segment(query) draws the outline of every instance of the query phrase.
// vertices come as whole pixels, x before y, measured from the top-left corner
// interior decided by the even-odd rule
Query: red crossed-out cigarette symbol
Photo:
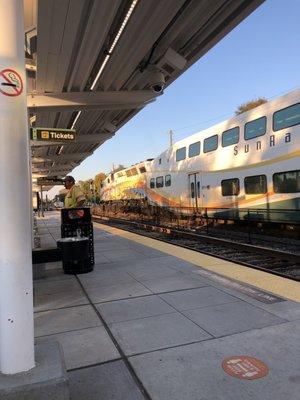
[[[23,89],[23,84],[21,76],[15,71],[12,69],[5,69],[1,71],[0,72],[0,93],[1,93],[6,96],[18,96],[22,93]]]

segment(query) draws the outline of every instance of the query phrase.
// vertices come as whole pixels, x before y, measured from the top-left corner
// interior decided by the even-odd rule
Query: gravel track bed
[[[284,276],[296,280],[300,280],[300,265],[293,260],[280,258],[260,253],[259,247],[256,252],[248,252],[244,250],[239,250],[218,244],[207,243],[194,239],[176,237],[158,232],[154,231],[148,231],[135,226],[126,224],[126,222],[118,222],[110,220],[108,221],[102,221],[102,223],[138,234],[167,242],[176,245],[188,248],[197,251],[244,265],[259,269],[267,270],[271,273]],[[251,246],[261,246],[275,250],[299,254],[299,246],[296,240],[291,243],[279,243],[278,237],[274,241],[272,235],[262,241],[260,239],[251,241]],[[238,232],[238,235],[232,235],[234,238],[226,234],[226,239],[238,243],[248,244]],[[216,237],[221,239],[225,239],[224,234],[215,236],[206,235],[198,230],[197,233],[207,237],[212,238]],[[195,234],[195,232],[188,231]]]

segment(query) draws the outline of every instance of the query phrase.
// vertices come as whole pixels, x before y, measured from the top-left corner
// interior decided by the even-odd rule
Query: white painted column
[[[0,372],[7,374],[13,374],[28,370],[34,367],[33,301],[32,296],[32,272],[30,206],[29,154],[28,141],[24,45],[23,0],[0,0],[0,166]],[[23,83],[22,91],[18,77],[10,72],[2,73],[5,69],[14,71],[20,76]],[[2,84],[16,81],[17,87],[10,87]]]

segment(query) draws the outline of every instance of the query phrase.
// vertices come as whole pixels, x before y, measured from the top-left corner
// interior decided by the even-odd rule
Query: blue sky
[[[92,178],[101,171],[107,173],[112,169],[113,163],[128,166],[144,159],[156,156],[168,146],[168,137],[167,133],[171,128],[174,132],[174,142],[231,117],[240,104],[258,97],[274,98],[300,86],[299,82],[300,60],[299,44],[300,38],[300,0],[268,0],[222,40],[178,79],[166,89],[164,95],[148,106],[117,132],[115,136],[99,148],[94,153],[72,172],[76,180]]]

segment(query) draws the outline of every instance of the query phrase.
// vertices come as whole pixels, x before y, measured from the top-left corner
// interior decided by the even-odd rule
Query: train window
[[[232,128],[223,132],[222,135],[222,147],[225,147],[230,146],[239,142],[239,127],[235,127],[233,128]]]
[[[256,175],[258,176],[253,176],[247,177],[244,179],[245,193],[248,194],[262,194],[267,192],[267,179],[265,175]]]
[[[171,186],[171,175],[166,175],[165,178],[165,186],[168,187],[166,186]]]
[[[204,153],[210,152],[216,150],[218,146],[218,135],[214,135],[210,137],[205,139],[204,142],[204,147],[203,149]]]
[[[300,124],[300,103],[298,103],[278,111],[273,114],[273,131],[277,131],[286,128],[296,125]]]
[[[140,173],[145,173],[146,171],[146,170],[145,166],[143,166],[139,168]]]
[[[239,180],[238,178],[235,178],[231,179],[221,180],[222,196],[236,196],[239,194],[240,190],[239,184]]]
[[[194,182],[191,182],[190,187],[191,185],[191,198],[195,198],[195,186]]]
[[[300,170],[296,170],[294,171],[286,171],[288,172],[275,173],[273,176],[273,184],[274,192],[277,193],[293,193],[300,192]]]
[[[138,173],[137,168],[133,168],[130,170],[131,172],[132,177],[133,175],[137,175]]]
[[[155,180],[156,179],[152,178],[150,180],[150,188],[155,188]]]
[[[200,183],[198,180],[197,185],[197,197],[200,198],[201,197],[200,194]]]
[[[186,157],[186,147],[183,147],[176,150],[176,161],[180,161],[185,159]]]
[[[164,186],[164,180],[163,176],[159,176],[161,177],[157,177],[156,180],[156,188],[160,188]]]
[[[266,132],[266,117],[262,117],[255,120],[249,122],[245,124],[244,135],[245,140],[247,140],[261,136],[265,134]]]
[[[194,157],[200,154],[200,141],[194,143],[190,145],[189,146],[189,158]]]

